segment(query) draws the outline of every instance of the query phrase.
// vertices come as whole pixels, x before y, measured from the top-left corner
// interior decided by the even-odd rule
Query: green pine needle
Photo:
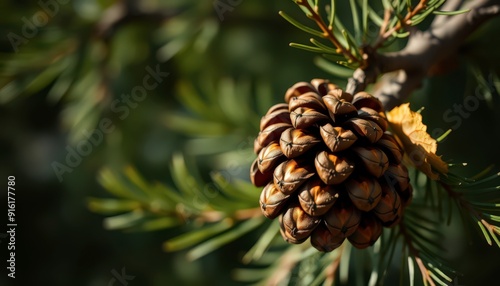
[[[167,241],[163,245],[163,249],[168,252],[181,250],[187,248],[204,241],[213,236],[227,230],[233,226],[233,221],[227,218],[221,221],[186,233],[178,236]]]
[[[133,226],[141,222],[145,219],[145,213],[141,210],[137,210],[123,214],[105,218],[103,224],[105,229],[110,230],[125,229]]]
[[[452,129],[448,129],[446,132],[436,139],[436,140],[438,143],[444,140],[452,131]]]
[[[352,76],[353,70],[349,68],[345,68],[344,65],[339,64],[345,60],[346,59],[342,57],[344,56],[333,54],[322,54],[322,57],[319,57],[315,58],[315,64],[319,66],[318,67],[322,68],[326,71],[338,76],[347,78],[351,76]],[[329,67],[329,66],[333,66],[334,67]],[[340,69],[335,69],[338,68]]]
[[[317,37],[324,38],[324,34],[321,32],[307,26],[297,21],[283,11],[280,11],[279,14],[281,16],[290,23],[301,30]]]
[[[350,5],[352,16],[353,25],[354,29],[354,33],[356,36],[356,40],[359,42],[361,42],[361,38],[360,38],[363,33],[363,32],[360,27],[358,11],[356,5],[355,0],[350,0]]]
[[[290,43],[289,46],[291,47],[300,49],[305,50],[310,52],[319,53],[324,53],[324,50],[318,47],[310,46],[302,44],[294,43]]]
[[[470,9],[462,9],[464,10],[450,11],[433,11],[433,14],[438,15],[443,15],[450,16],[462,14],[470,12]]]
[[[315,45],[319,48],[323,50],[322,54],[323,53],[330,54],[334,54],[341,55],[343,59],[344,58],[343,55],[339,54],[336,49],[325,45],[321,43],[313,38],[312,39],[311,37],[310,42]]]
[[[492,242],[488,232],[484,226],[481,222],[482,221],[477,221],[477,225],[478,225],[482,233],[488,244],[489,245],[491,246],[492,244]]]
[[[335,0],[331,0],[330,4],[329,17],[329,27],[332,27],[333,29],[334,25],[336,12]]]
[[[225,233],[215,237],[195,247],[188,252],[187,256],[190,261],[195,260],[200,258],[208,254],[233,241],[256,228],[261,225],[264,219],[264,218],[260,216],[248,220],[242,223]]]
[[[272,222],[269,226],[252,248],[242,257],[242,262],[247,264],[253,261],[259,260],[262,257],[269,246],[278,233],[279,231],[279,226],[276,222]]]
[[[92,198],[87,199],[87,207],[93,212],[103,214],[115,214],[130,211],[137,209],[141,207],[140,203],[134,200],[110,199]]]

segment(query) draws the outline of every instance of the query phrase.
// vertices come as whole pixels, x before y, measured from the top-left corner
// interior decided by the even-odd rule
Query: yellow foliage
[[[434,180],[439,179],[439,174],[446,174],[448,171],[448,166],[440,157],[436,155],[437,147],[437,141],[430,136],[427,132],[427,126],[422,123],[422,116],[418,113],[410,110],[409,103],[405,103],[393,109],[386,114],[392,130],[402,144],[405,151],[405,159],[409,160],[416,168],[423,172],[429,177]]]

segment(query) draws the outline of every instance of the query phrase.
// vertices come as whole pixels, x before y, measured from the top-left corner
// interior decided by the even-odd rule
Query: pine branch
[[[426,31],[411,30],[411,35],[407,45],[403,50],[391,53],[381,54],[369,49],[365,51],[368,57],[369,64],[366,69],[357,69],[348,83],[347,92],[355,93],[365,89],[368,84],[374,83],[381,74],[397,71],[396,76],[382,78],[380,87],[374,93],[382,102],[385,108],[389,110],[406,100],[413,91],[418,88],[433,66],[450,55],[456,53],[466,38],[481,26],[484,22],[500,13],[500,0],[483,0],[468,2],[464,7],[471,10],[467,13],[451,16],[437,16],[430,28]]]

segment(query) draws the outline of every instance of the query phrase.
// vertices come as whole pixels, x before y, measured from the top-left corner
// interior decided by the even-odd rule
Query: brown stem
[[[376,65],[368,65],[365,69],[357,68],[354,72],[352,77],[348,79],[347,87],[345,91],[353,95],[361,91],[364,91],[368,85],[375,82],[377,77],[380,73],[380,71]]]
[[[377,41],[377,42],[381,40],[381,39],[385,33],[388,26],[389,25],[392,13],[391,10],[387,9],[384,12],[384,19],[382,24],[380,28],[379,37],[379,38]]]
[[[435,284],[431,277],[430,277],[428,269],[425,266],[423,262],[420,257],[415,257],[417,264],[418,265],[423,277],[429,282],[431,286],[435,286]]]

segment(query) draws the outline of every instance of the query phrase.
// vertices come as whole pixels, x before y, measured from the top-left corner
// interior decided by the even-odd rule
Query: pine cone
[[[382,226],[391,227],[398,223],[406,206],[411,202],[412,192],[407,170],[402,163],[403,151],[397,140],[387,131],[388,125],[380,101],[366,92],[360,92],[352,96],[326,80],[315,79],[310,82],[298,82],[285,93],[285,102],[272,106],[260,122],[260,132],[254,143],[254,150],[257,156],[251,167],[250,176],[253,184],[264,188],[260,197],[260,204],[263,214],[270,219],[279,218],[283,238],[289,243],[301,243],[311,236],[311,244],[320,251],[329,252],[340,246],[346,238],[357,248],[364,248],[373,244],[382,233]]]

